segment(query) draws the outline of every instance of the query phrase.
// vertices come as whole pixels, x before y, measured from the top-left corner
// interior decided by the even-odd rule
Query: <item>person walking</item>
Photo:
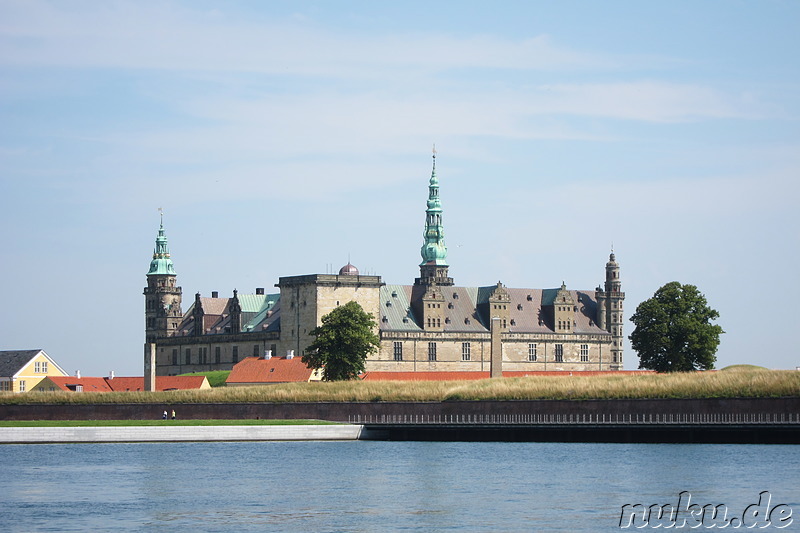
[[[165,409],[163,412],[162,419],[165,420],[167,419],[168,415],[167,411]]]
[[[175,420],[176,418],[176,414],[174,408],[171,412],[171,416],[172,420]]]

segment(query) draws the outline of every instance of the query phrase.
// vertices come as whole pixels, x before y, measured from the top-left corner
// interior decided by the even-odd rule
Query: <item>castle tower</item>
[[[445,245],[442,217],[442,208],[439,195],[439,182],[435,172],[435,162],[436,152],[434,148],[433,155],[433,169],[429,184],[429,195],[427,203],[425,228],[423,236],[424,242],[421,248],[422,261],[420,265],[420,277],[415,279],[415,286],[428,286],[434,284],[441,286],[452,286],[455,282],[448,276],[447,249]]]
[[[177,276],[171,259],[163,226],[163,215],[155,245],[154,253],[147,276],[147,285],[144,289],[145,302],[146,342],[153,342],[157,339],[170,336],[176,331],[182,319],[181,300],[182,289],[176,286],[176,280]]]
[[[598,326],[612,334],[611,359],[611,370],[620,370],[623,365],[623,302],[626,294],[621,291],[621,283],[619,266],[615,259],[615,254],[612,252],[606,265],[606,280],[603,288],[598,287],[595,295],[597,303],[597,320]]]

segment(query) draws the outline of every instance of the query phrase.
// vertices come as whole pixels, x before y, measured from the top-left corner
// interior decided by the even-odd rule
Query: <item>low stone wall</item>
[[[175,410],[179,419],[316,419],[345,422],[370,417],[414,416],[427,417],[502,415],[509,416],[540,414],[575,416],[659,416],[745,414],[757,416],[793,415],[796,419],[800,414],[800,397],[785,398],[667,399],[573,400],[487,401],[408,402],[291,403],[149,404],[0,405],[0,420],[137,420],[160,419],[164,410]]]

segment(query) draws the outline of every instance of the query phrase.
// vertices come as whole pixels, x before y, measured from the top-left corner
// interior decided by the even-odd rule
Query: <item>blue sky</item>
[[[670,280],[697,285],[720,315],[724,330],[717,366],[748,362],[779,369],[800,366],[791,317],[800,295],[796,278],[800,253],[798,214],[800,155],[800,3],[791,1],[621,2],[276,2],[56,2],[0,0],[0,188],[3,302],[0,314],[0,349],[43,348],[70,372],[80,369],[84,375],[141,374],[145,277],[163,207],[165,227],[186,303],[197,293],[273,290],[279,276],[326,272],[348,261],[390,283],[412,283],[418,272],[431,148],[435,142],[451,274],[459,285],[491,285],[499,280],[509,287],[595,288],[601,281],[612,244],[621,267],[628,317],[640,302]],[[638,360],[628,348],[625,368],[637,368]]]

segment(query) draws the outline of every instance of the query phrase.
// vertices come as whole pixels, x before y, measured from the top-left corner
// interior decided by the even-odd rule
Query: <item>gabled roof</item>
[[[40,354],[44,355],[48,360],[52,364],[63,374],[67,374],[44,350],[38,349],[33,350],[22,350],[0,351],[0,377],[12,377],[29,364],[33,358]]]
[[[443,327],[444,332],[488,332],[489,317],[487,316],[489,297],[498,286],[494,285],[485,287],[439,287],[445,300],[443,312],[445,319]],[[509,295],[510,302],[508,331],[512,333],[554,333],[552,302],[558,289],[505,288]],[[380,288],[380,314],[378,318],[379,328],[384,331],[421,331],[420,322],[414,314],[411,303],[412,285],[386,285]],[[570,290],[571,295],[576,305],[574,333],[604,335],[611,335],[596,325],[594,318],[596,314],[596,303],[593,298],[593,291]]]
[[[279,331],[280,294],[239,294],[238,299],[241,310],[240,325],[240,331],[250,332],[261,331]],[[203,334],[215,334],[238,333],[227,330],[231,323],[230,308],[233,298],[211,298],[201,297],[200,301],[204,313],[202,328]],[[191,335],[195,333],[194,307],[196,302],[194,300],[191,305],[186,311],[176,333],[177,336]]]
[[[298,356],[290,359],[283,357],[274,357],[267,359],[256,357],[247,357],[235,365],[226,380],[226,384],[263,384],[272,383],[305,382],[309,381],[314,371],[306,366]]]
[[[182,390],[208,388],[207,378],[204,376],[156,376],[156,391],[175,390]],[[117,377],[105,379],[112,391],[144,391],[144,377]]]
[[[84,392],[110,392],[113,390],[108,384],[106,378],[98,377],[83,377],[79,378],[70,376],[49,376],[36,386],[41,387],[43,382],[49,380],[59,389],[65,391],[75,391],[77,386],[81,386]]]

